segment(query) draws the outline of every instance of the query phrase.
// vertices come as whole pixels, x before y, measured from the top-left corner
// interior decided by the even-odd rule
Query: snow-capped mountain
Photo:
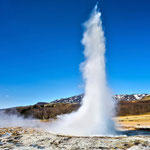
[[[144,97],[150,95],[150,94],[123,94],[121,95],[114,95],[114,99],[118,101],[131,101],[140,100]],[[68,98],[64,98],[58,99],[54,101],[51,102],[54,103],[81,103],[82,99],[84,95],[85,94],[82,94],[74,96]]]
[[[122,95],[115,95],[114,98],[118,101],[123,101],[121,100],[126,101],[140,100],[144,97],[150,95],[148,94],[126,94]]]
[[[58,99],[52,102],[53,103],[81,103],[82,99],[84,95],[82,94],[74,96],[68,98],[64,98]]]

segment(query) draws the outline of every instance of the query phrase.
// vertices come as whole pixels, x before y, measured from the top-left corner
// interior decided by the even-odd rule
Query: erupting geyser
[[[63,134],[80,135],[110,135],[114,134],[114,124],[112,120],[114,109],[114,102],[106,83],[105,64],[105,41],[103,29],[102,30],[101,13],[97,9],[97,5],[96,5],[88,21],[84,24],[86,29],[82,39],[82,43],[85,47],[84,51],[85,61],[81,64],[81,68],[83,76],[85,83],[85,94],[83,100],[82,105],[78,111],[67,115],[63,115],[59,117],[58,121],[54,122],[50,130],[54,132]]]

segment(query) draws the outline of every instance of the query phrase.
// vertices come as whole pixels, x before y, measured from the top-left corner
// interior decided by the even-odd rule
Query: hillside
[[[31,117],[39,119],[44,119],[57,118],[57,115],[65,114],[70,113],[73,111],[76,111],[81,105],[81,101],[83,97],[83,94],[79,95],[67,98],[61,99],[56,100],[49,103],[44,102],[40,102],[34,105],[28,106],[17,107],[5,109],[1,110],[0,112],[5,112],[8,114],[15,114],[20,115],[26,118]],[[115,100],[117,101],[116,110],[116,112],[118,116],[135,115],[141,114],[148,113],[150,112],[150,95],[146,94],[141,94],[137,95],[134,94],[130,95],[116,95],[114,99]]]
[[[19,115],[23,116],[25,118],[34,117],[32,118],[41,119],[48,119],[52,118],[54,119],[59,115],[70,113],[73,111],[76,111],[80,106],[80,104],[74,104],[58,103],[48,103],[50,104],[46,104],[42,105],[44,104],[37,105],[37,104],[29,106],[25,106],[12,108],[4,109],[0,111],[0,112],[4,112],[8,114],[12,114]]]

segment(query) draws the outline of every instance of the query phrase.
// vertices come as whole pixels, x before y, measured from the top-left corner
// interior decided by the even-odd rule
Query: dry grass
[[[138,115],[134,115],[126,116],[116,117],[116,119],[115,119],[118,124],[126,128],[150,128],[150,113],[146,113],[148,114]]]

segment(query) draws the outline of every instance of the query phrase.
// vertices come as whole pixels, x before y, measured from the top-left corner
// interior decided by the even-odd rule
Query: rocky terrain
[[[132,150],[149,150],[150,148],[150,136],[137,135],[135,136],[117,136],[113,137],[101,136],[86,137],[70,136],[57,135],[47,132],[41,130],[37,130],[32,128],[25,128],[17,127],[15,128],[0,128],[0,149],[3,150],[11,150],[9,149],[18,150],[34,150],[38,149],[53,150],[64,150],[62,149],[69,150],[92,150],[103,149],[112,150],[116,149],[121,150],[127,150],[125,149]]]

